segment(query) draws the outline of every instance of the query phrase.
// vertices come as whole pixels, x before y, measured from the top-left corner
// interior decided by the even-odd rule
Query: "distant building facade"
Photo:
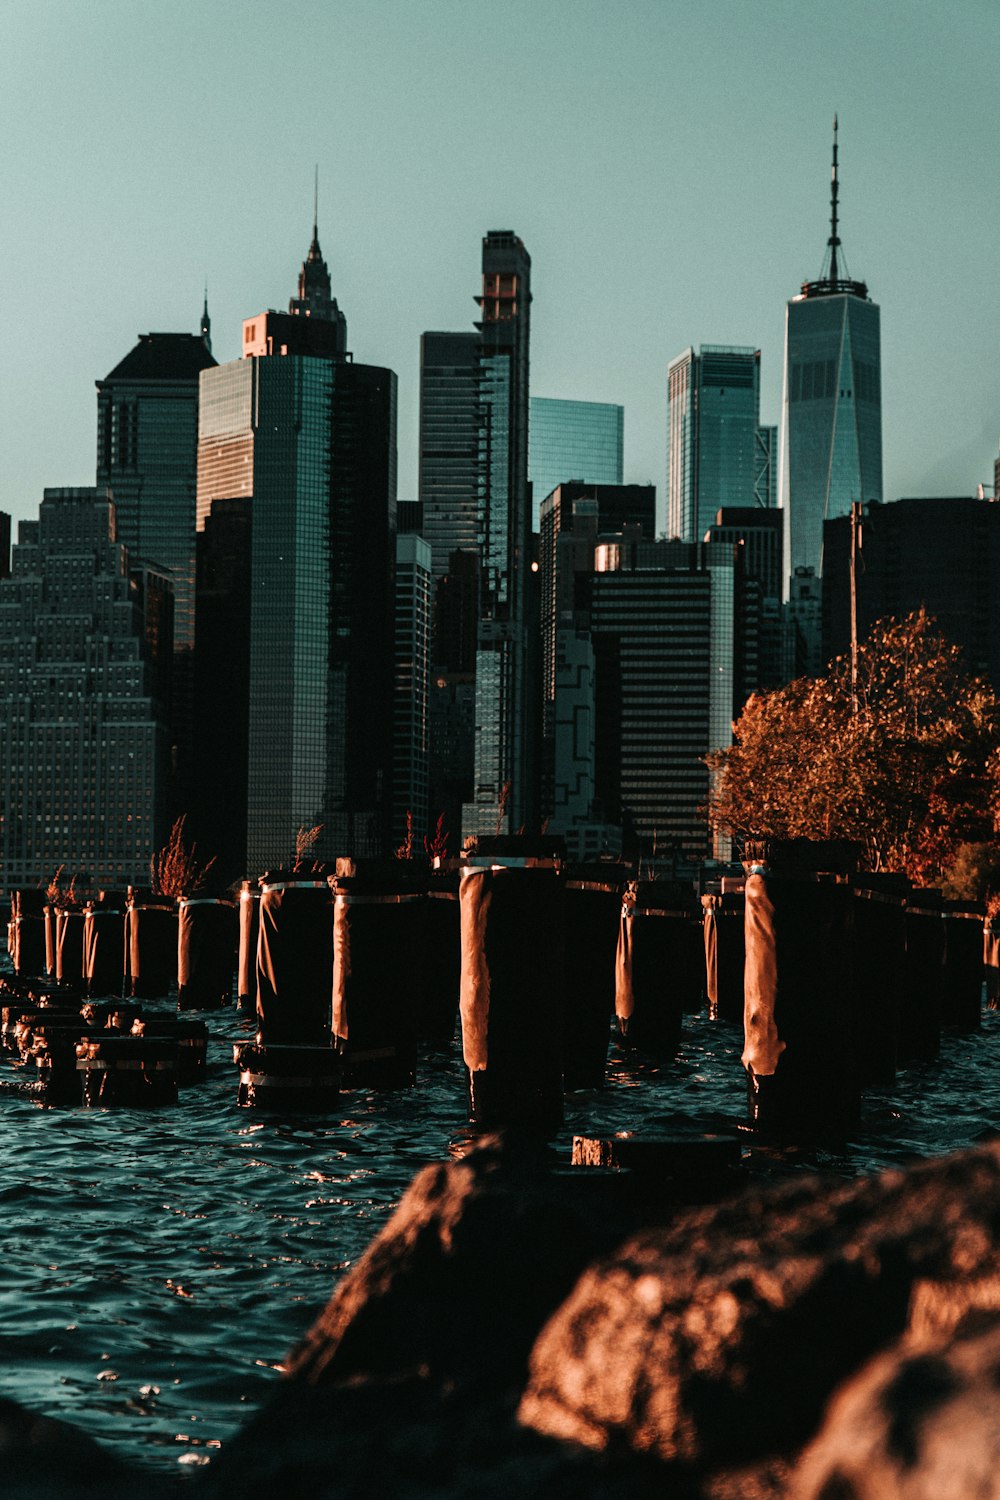
[[[1000,503],[966,497],[910,498],[865,507],[856,562],[857,631],[862,641],[878,619],[901,618],[922,608],[932,615],[947,638],[962,648],[968,670],[986,676],[1000,691]],[[823,659],[849,652],[851,640],[850,517],[841,517],[827,522],[824,528],[825,567],[822,582]]]
[[[97,385],[97,487],[110,488],[115,504],[118,538],[128,549],[134,564],[140,558],[158,567],[169,569],[174,585],[174,669],[171,690],[172,796],[177,813],[189,810],[193,751],[193,651],[195,626],[195,530],[199,380],[202,371],[214,368],[206,305],[200,334],[152,333],[141,335],[135,347]]]
[[[172,581],[168,574],[146,567],[130,577],[127,550],[116,537],[115,508],[108,491],[95,488],[46,489],[37,521],[21,522],[10,577],[0,580],[0,764],[3,768],[0,831],[0,879],[6,888],[47,883],[60,866],[99,885],[149,884],[149,859],[165,840],[167,829],[168,736],[166,707],[156,690],[169,684],[172,650]]]
[[[460,835],[518,828],[537,815],[537,709],[531,685],[537,670],[537,639],[532,627],[531,511],[528,472],[530,301],[530,256],[517,235],[505,230],[489,232],[482,241],[482,279],[476,332],[424,334],[421,342],[420,477],[423,535],[431,548],[432,593],[430,799],[432,821],[442,812],[455,849]]]
[[[392,371],[353,362],[346,354],[346,322],[330,293],[330,280],[315,227],[289,314],[266,312],[244,321],[243,358],[202,376],[198,463],[198,526],[204,530],[216,500],[242,499],[250,508],[250,605],[247,725],[247,864],[254,873],[289,857],[298,828],[322,825],[317,856],[380,854],[390,837],[396,460],[396,377]]]
[[[760,351],[751,347],[702,345],[697,353],[689,347],[668,366],[667,536],[684,541],[702,541],[719,507],[765,507],[774,503],[774,429],[760,426]]]
[[[742,702],[756,675],[756,629],[744,617],[758,607],[759,591],[742,592],[740,549],[726,544],[646,542],[627,535],[594,544],[591,576],[577,579],[577,610],[557,629],[552,831],[561,834],[574,854],[590,855],[616,845],[632,856],[691,860],[713,850],[705,809],[710,789],[704,754],[730,745],[734,705]]]
[[[818,579],[823,571],[823,523],[850,513],[851,503],[882,500],[880,311],[869,297],[866,284],[847,277],[838,234],[838,170],[835,120],[830,234],[826,260],[820,280],[804,283],[800,294],[787,304],[786,317],[780,503],[786,518],[786,561],[793,579],[799,568],[811,568]]]
[[[532,530],[539,531],[541,503],[557,486],[572,480],[592,484],[621,485],[623,475],[624,407],[615,404],[531,396],[529,403],[529,478],[533,495]]]
[[[423,836],[428,829],[430,630],[431,600],[431,552],[428,543],[414,533],[397,535],[395,590],[395,658],[392,811],[392,839],[394,847],[399,847],[411,826],[416,843],[415,856],[421,851]]]

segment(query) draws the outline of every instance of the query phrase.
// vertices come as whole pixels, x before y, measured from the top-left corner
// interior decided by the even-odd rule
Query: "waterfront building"
[[[117,538],[115,508],[109,492],[98,488],[46,489],[37,520],[21,522],[10,577],[0,580],[0,873],[5,889],[48,882],[60,866],[96,885],[148,884],[150,857],[166,839],[168,744],[166,702],[172,656],[172,576],[147,564],[130,573],[127,550]]]
[[[760,351],[751,347],[702,345],[697,353],[689,347],[668,366],[667,531],[671,539],[702,541],[720,507],[766,506],[774,502],[773,454],[775,429],[760,426]]]
[[[621,485],[623,478],[624,407],[615,404],[531,396],[529,403],[529,438],[528,475],[533,497],[532,530],[539,531],[541,503],[558,485],[571,481],[607,485]]]
[[[908,498],[864,507],[855,568],[858,639],[863,640],[877,620],[888,617],[901,618],[921,608],[934,616],[947,639],[962,647],[967,669],[987,677],[1000,691],[1000,503],[967,497]],[[824,528],[824,570],[822,582],[823,661],[851,650],[851,517],[828,520]]]
[[[878,306],[870,300],[866,283],[849,279],[838,233],[838,194],[837,123],[835,118],[831,202],[831,231],[821,278],[803,284],[800,294],[787,303],[786,318],[780,501],[786,524],[786,563],[793,578],[799,568],[811,568],[818,579],[823,572],[823,522],[849,514],[852,502],[880,501],[882,497],[880,315]]]
[[[355,363],[346,352],[346,320],[333,297],[314,222],[312,242],[288,314],[265,311],[243,322],[243,358],[202,375],[198,462],[198,525],[203,530],[216,499],[240,499],[250,506],[250,592],[247,778],[247,864],[255,873],[290,856],[298,828],[322,825],[317,857],[382,853],[390,836],[396,461],[396,376],[391,370]]]

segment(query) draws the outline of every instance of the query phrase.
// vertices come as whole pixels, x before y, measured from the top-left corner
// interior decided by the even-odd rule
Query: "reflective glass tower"
[[[480,603],[476,653],[474,782],[472,800],[463,806],[463,834],[510,832],[529,822],[533,814],[534,773],[528,704],[529,650],[528,628],[531,519],[528,478],[530,256],[520,239],[511,231],[490,231],[483,241],[479,331],[480,425],[478,478],[483,539],[480,564]]]
[[[669,537],[687,541],[702,541],[719,508],[773,504],[771,457],[774,429],[759,427],[760,351],[751,347],[702,345],[698,353],[689,347],[668,366],[668,427],[667,530]]]
[[[622,484],[624,408],[620,405],[532,396],[529,405],[529,478],[533,493],[533,531],[539,531],[541,503],[558,485],[575,481],[591,484],[618,485]]]
[[[803,284],[800,294],[787,303],[780,492],[780,504],[785,512],[786,558],[792,577],[799,568],[812,568],[817,576],[822,572],[823,521],[850,513],[851,502],[882,499],[880,308],[869,299],[866,283],[848,279],[838,234],[838,194],[837,123],[835,118],[831,199],[831,232],[821,279]]]
[[[247,863],[255,873],[289,856],[298,827],[323,824],[318,856],[379,854],[387,839],[392,779],[393,592],[396,470],[396,378],[392,371],[354,363],[346,354],[346,323],[333,297],[314,225],[313,240],[288,314],[268,311],[244,322],[243,358],[202,376],[198,476],[198,528],[205,530],[217,502],[243,498],[250,510],[250,591],[247,726]]]

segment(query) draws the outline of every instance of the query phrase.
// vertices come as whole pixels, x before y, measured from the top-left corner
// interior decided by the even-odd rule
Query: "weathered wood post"
[[[555,1133],[562,1121],[562,1055],[564,892],[559,845],[553,841],[512,836],[480,839],[464,854],[460,885],[462,956],[460,1013],[470,1121],[491,1129],[518,1127],[546,1136]]]
[[[848,880],[856,868],[857,850],[844,842],[749,840],[744,860],[747,871],[745,922],[746,959],[743,1063],[747,1073],[750,1122],[763,1134],[785,1140],[844,1135],[857,1123],[860,1104],[858,1042],[853,977],[852,930],[853,901]]]

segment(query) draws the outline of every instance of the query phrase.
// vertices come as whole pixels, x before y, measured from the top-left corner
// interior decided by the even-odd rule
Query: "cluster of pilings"
[[[678,1048],[684,1015],[707,1004],[712,1018],[743,1025],[750,1122],[759,1132],[786,1138],[851,1131],[865,1086],[891,1086],[898,1065],[934,1057],[943,1029],[971,1031],[980,1025],[984,963],[992,999],[1000,992],[1000,929],[975,905],[946,901],[938,891],[914,890],[903,877],[859,874],[853,846],[805,841],[757,841],[748,845],[745,873],[698,898],[689,882],[640,877],[620,863],[568,864],[557,842],[516,838],[482,839],[460,858],[428,870],[411,861],[338,860],[333,868],[273,872],[244,885],[238,900],[199,896],[174,903],[133,888],[122,899],[109,892],[83,909],[57,909],[39,892],[15,892],[9,944],[16,975],[5,1013],[4,1043],[34,1061],[45,1098],[100,1103],[161,1101],[198,1073],[169,1050],[196,1047],[195,1034],[169,1033],[183,1023],[142,1014],[141,1003],[176,993],[181,1011],[230,1006],[235,962],[238,1005],[257,1017],[255,1039],[233,1044],[240,1104],[288,1110],[328,1110],[342,1089],[408,1087],[415,1082],[419,1044],[448,1045],[460,1023],[469,1119],[486,1129],[519,1126],[551,1136],[562,1122],[564,1093],[603,1084],[612,1033],[621,1047],[665,1060]],[[134,1074],[131,1094],[117,1075]]]
[[[800,840],[756,840],[747,845],[744,880],[724,881],[719,892],[703,896],[709,1005],[714,1016],[743,1024],[750,1121],[760,1133],[781,1138],[851,1133],[859,1119],[861,1095],[866,1088],[892,1086],[898,1067],[934,1058],[943,1032],[970,1033],[981,1025],[984,972],[993,1004],[1000,972],[1000,935],[980,904],[945,899],[939,890],[914,888],[904,876],[858,873],[856,847],[843,843]]]
[[[84,906],[50,903],[43,891],[14,891],[7,940],[15,976],[0,981],[1,1047],[18,1061],[44,1103],[143,1106],[177,1102],[179,1089],[198,1082],[205,1076],[208,1031],[204,1021],[171,1017],[144,1006],[176,992],[179,1011],[216,1010],[232,1004],[232,982],[237,940],[236,902],[202,896],[172,900],[132,886],[125,892],[106,891]]]

